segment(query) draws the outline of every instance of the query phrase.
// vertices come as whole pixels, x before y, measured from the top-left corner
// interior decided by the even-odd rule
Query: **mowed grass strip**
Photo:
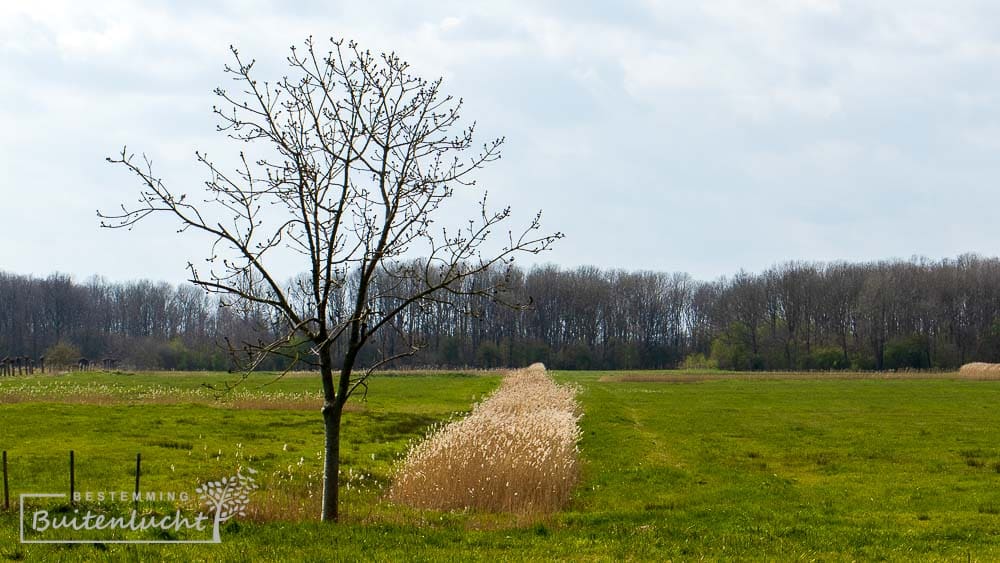
[[[618,553],[638,558],[728,558],[868,560],[954,559],[997,560],[1000,555],[1000,383],[951,379],[763,380],[731,379],[703,381],[696,385],[666,385],[662,383],[599,381],[609,373],[558,373],[557,379],[586,382],[580,398],[585,410],[581,448],[585,455],[583,482],[567,522],[581,530],[616,530],[624,535]]]
[[[237,521],[225,528],[221,546],[58,547],[17,545],[17,513],[0,514],[0,558],[40,561],[117,560],[242,561],[252,552],[254,559],[273,560],[609,560],[999,560],[1000,548],[1000,382],[949,379],[761,380],[732,379],[689,385],[598,381],[614,372],[552,372],[556,381],[577,384],[582,408],[581,479],[567,508],[523,527],[497,516],[492,520],[464,512],[403,511],[382,501],[394,463],[430,424],[464,410],[496,387],[499,377],[399,377],[374,381],[365,411],[347,415],[345,471],[367,476],[344,490],[348,524],[333,526],[312,522]],[[314,413],[299,411],[237,411],[197,405],[115,406],[20,404],[0,406],[0,449],[11,449],[18,473],[14,493],[26,477],[43,490],[65,488],[67,445],[90,445],[77,461],[87,483],[117,483],[128,491],[136,447],[149,459],[151,487],[171,486],[182,472],[192,488],[212,464],[227,465],[242,442],[243,456],[274,456],[253,465],[265,472],[292,470],[297,484],[321,445],[321,427]],[[177,437],[165,440],[153,431],[164,426]],[[293,381],[280,383],[285,391],[306,391]],[[42,457],[25,470],[32,448]],[[144,440],[163,440],[153,447]]]

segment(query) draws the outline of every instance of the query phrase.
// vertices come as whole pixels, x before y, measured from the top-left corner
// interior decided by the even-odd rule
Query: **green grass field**
[[[343,491],[347,523],[331,526],[312,521],[277,522],[282,495],[262,522],[243,520],[225,525],[221,546],[51,546],[18,544],[17,512],[0,514],[0,559],[25,560],[400,560],[535,559],[618,560],[715,559],[824,560],[1000,560],[1000,381],[968,381],[949,376],[915,379],[752,378],[685,378],[672,371],[669,382],[616,381],[599,372],[555,372],[557,381],[578,384],[583,407],[582,480],[570,508],[546,517],[420,512],[389,506],[379,498],[395,461],[431,424],[465,411],[499,383],[499,375],[412,375],[379,377],[373,382],[366,401],[346,415],[344,455],[350,488]],[[0,379],[0,449],[9,450],[12,494],[68,490],[68,449],[76,452],[78,490],[131,490],[135,452],[143,452],[143,490],[192,490],[201,481],[226,475],[242,464],[254,467],[266,487],[255,494],[255,502],[273,491],[293,492],[312,518],[318,513],[321,425],[314,378],[294,376],[262,388],[263,374],[248,383],[241,398],[218,403],[199,384],[224,381],[224,374],[75,375]]]

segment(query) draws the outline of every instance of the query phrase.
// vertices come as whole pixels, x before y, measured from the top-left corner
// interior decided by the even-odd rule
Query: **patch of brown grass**
[[[139,399],[128,399],[106,395],[94,395],[69,396],[23,396],[12,395],[0,396],[0,404],[8,404],[30,402],[106,406],[141,404],[174,405],[181,404],[194,404],[224,409],[243,410],[298,410],[319,411],[322,406],[322,400],[313,400],[270,398],[265,397],[230,400],[194,399],[187,397],[162,397]],[[349,402],[343,407],[344,412],[365,412],[366,408],[364,404],[356,402]]]
[[[718,376],[692,375],[663,375],[641,374],[622,374],[624,375],[603,376],[598,380],[602,382],[644,382],[667,383],[698,383],[715,379],[722,379]]]
[[[598,381],[616,383],[632,382],[645,383],[667,383],[678,384],[728,380],[758,381],[779,380],[861,380],[865,379],[878,380],[907,379],[979,379],[983,380],[1000,379],[1000,368],[996,371],[983,371],[967,370],[965,365],[959,372],[929,371],[840,372],[836,371],[798,372],[724,372],[711,374],[705,373],[690,374],[679,372],[675,374],[657,373],[627,373],[601,376]]]
[[[252,502],[247,506],[246,513],[247,519],[254,522],[293,522],[314,521],[320,512],[322,489],[321,453],[317,453],[316,463],[308,463],[301,457],[298,463],[289,465],[285,468],[279,468],[259,478],[261,486],[254,494]]]
[[[131,387],[124,384],[108,384],[80,383],[62,380],[43,381],[21,381],[0,387],[0,404],[27,403],[50,403],[106,406],[140,404],[196,404],[236,410],[318,410],[322,407],[322,397],[317,393],[301,393],[274,391],[240,390],[220,395],[206,389],[174,389],[164,386]],[[361,412],[366,409],[363,403],[353,402],[345,405],[345,412]]]
[[[456,374],[472,376],[495,376],[502,375],[506,370],[501,369],[459,368],[454,369],[446,368],[423,367],[417,368],[404,367],[395,369],[381,369],[373,372],[373,377],[386,376],[439,376],[443,374]],[[141,370],[135,373],[167,377],[204,376],[206,371],[185,371]],[[292,379],[319,378],[319,371],[296,370],[283,373],[280,379]],[[59,374],[61,375],[76,373],[65,371]],[[105,370],[96,369],[89,372],[100,372]],[[132,375],[132,373],[123,373],[123,375]]]
[[[469,416],[432,430],[425,440],[413,446],[398,470],[387,496],[390,501],[418,508],[448,510],[462,509],[529,514],[549,513],[565,506],[578,477],[579,409],[575,399],[576,389],[565,385],[557,385],[548,375],[543,364],[534,364],[528,368],[511,372],[506,376],[499,389],[474,408]]]

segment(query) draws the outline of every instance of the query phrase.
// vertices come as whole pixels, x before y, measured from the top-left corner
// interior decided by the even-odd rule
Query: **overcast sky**
[[[425,77],[444,76],[446,91],[466,99],[465,117],[476,119],[483,136],[507,136],[504,157],[479,176],[494,200],[510,203],[523,218],[542,208],[546,227],[568,235],[543,260],[558,264],[689,272],[702,280],[791,260],[861,260],[922,255],[937,259],[971,251],[996,256],[1000,241],[1000,4],[992,2],[785,0],[602,3],[562,2],[436,2],[420,8],[413,2],[78,2],[4,0],[0,10],[0,270],[44,276],[54,271],[119,279],[146,278],[181,281],[187,260],[205,256],[205,241],[176,235],[168,222],[142,224],[131,233],[99,230],[95,212],[134,199],[139,186],[124,171],[103,162],[125,144],[150,156],[173,187],[203,179],[192,152],[239,150],[219,140],[210,111],[231,43],[258,60],[264,75],[279,76],[287,48],[308,36],[353,38],[370,50],[395,50]]]

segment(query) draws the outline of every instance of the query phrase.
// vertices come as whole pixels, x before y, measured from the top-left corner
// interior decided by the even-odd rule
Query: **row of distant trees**
[[[75,365],[80,358],[88,358],[93,365],[100,365],[99,359],[114,358],[120,364],[141,368],[186,369],[229,369],[231,356],[219,344],[227,334],[238,338],[252,337],[260,327],[259,319],[238,318],[234,310],[220,308],[201,290],[189,285],[175,286],[147,281],[112,283],[96,276],[80,284],[67,275],[55,274],[43,279],[0,272],[0,357],[7,355],[46,356],[51,366]]]
[[[509,289],[492,301],[463,292],[444,292],[434,301],[409,308],[367,346],[363,363],[417,349],[415,354],[398,360],[397,365],[502,367],[538,361],[563,369],[623,369],[685,367],[748,370],[817,369],[861,369],[865,370],[951,368],[972,360],[1000,361],[1000,259],[965,255],[953,260],[932,261],[921,259],[867,263],[787,263],[759,273],[745,273],[705,283],[680,273],[632,272],[584,267],[570,270],[549,266],[514,270],[504,283]],[[213,297],[192,286],[141,281],[114,283],[95,277],[81,283],[59,273],[43,279],[0,272],[0,355],[44,356],[47,351],[96,359],[113,357],[129,367],[171,369],[229,369],[235,366],[231,350],[246,342],[264,342],[280,333],[280,323],[261,307],[221,307]],[[492,288],[502,273],[489,270],[462,283]],[[277,369],[292,360],[275,356],[259,367]],[[529,308],[511,309],[500,302],[531,302]],[[300,346],[299,359],[308,363],[309,346]],[[331,310],[339,312],[334,294]],[[386,309],[391,302],[371,304]]]

